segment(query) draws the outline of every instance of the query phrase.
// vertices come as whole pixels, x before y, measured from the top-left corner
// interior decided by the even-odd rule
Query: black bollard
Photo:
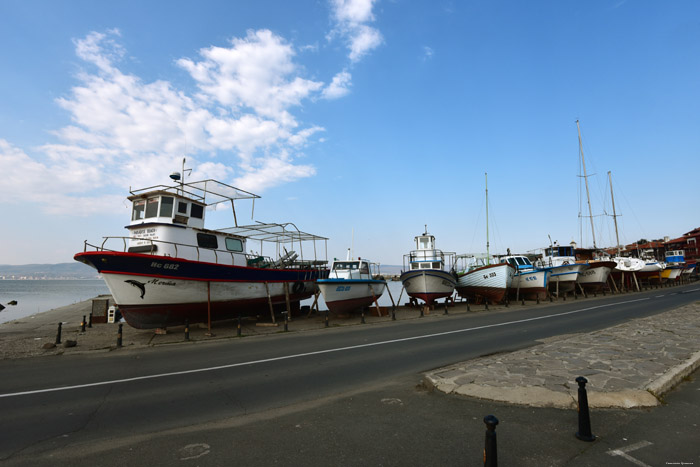
[[[470,300],[466,299],[467,309],[467,311],[470,311],[470,308],[469,301]]]
[[[92,328],[92,318],[93,316],[92,311],[88,316],[88,328]]]
[[[329,310],[326,310],[325,313],[325,327],[329,327]],[[393,311],[392,312],[393,314]]]
[[[184,337],[185,341],[189,341],[190,339],[189,320],[185,320]]]
[[[117,347],[122,347],[122,330],[123,324],[120,323],[118,328],[117,343]]]
[[[420,317],[424,317],[424,308],[422,305],[420,308]]]
[[[488,301],[485,301],[485,310],[489,310]]]
[[[578,376],[575,381],[579,384],[578,393],[578,432],[574,433],[577,438],[583,441],[590,442],[594,441],[597,438],[592,434],[591,429],[590,416],[587,397],[587,393],[585,386],[588,381],[584,376]]]
[[[81,330],[80,332],[84,333],[86,329],[86,315],[83,315],[83,319],[81,323]]]
[[[448,302],[446,298],[445,302],[444,315],[448,315]]]
[[[485,434],[485,444],[483,458],[483,463],[484,467],[497,467],[498,464],[497,459],[497,437],[495,431],[496,426],[499,422],[497,418],[493,415],[489,415],[483,418],[487,428]]]
[[[540,305],[538,304],[540,304],[540,300],[539,295],[538,293],[536,300],[536,304]]]
[[[392,320],[396,321],[394,320],[396,320],[395,309],[396,308],[392,307]]]
[[[366,324],[365,318],[365,314],[364,309],[363,307],[361,314],[361,324]]]
[[[288,332],[288,313],[286,310],[284,313],[283,311],[284,319],[284,331],[287,332]]]
[[[62,322],[59,322],[57,332],[55,344],[57,345],[61,343],[61,342]]]
[[[525,299],[523,298],[521,302],[521,305],[524,306],[525,306]]]
[[[505,307],[508,308],[509,306],[509,302],[507,299],[505,302]]]
[[[242,326],[241,317],[239,313],[237,321],[237,337],[241,337],[241,332],[242,332],[241,328]]]

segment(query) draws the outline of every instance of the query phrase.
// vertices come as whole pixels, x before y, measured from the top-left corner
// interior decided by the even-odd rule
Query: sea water
[[[110,293],[104,281],[97,279],[93,280],[0,280],[0,304],[6,307],[0,313],[0,324],[29,316],[38,313],[87,300]],[[402,294],[402,283],[398,281],[387,281],[388,291],[384,292],[378,301],[380,306],[392,306],[392,296],[395,303],[401,295],[401,300],[404,304],[408,298],[404,290]],[[328,309],[321,294],[318,300],[319,311]],[[313,298],[301,301],[302,305],[312,306]],[[8,305],[12,301],[16,301],[17,305]]]
[[[6,307],[0,313],[0,323],[11,321],[60,307],[87,300],[101,295],[110,293],[104,281],[97,279],[93,280],[0,280],[0,304]],[[8,305],[12,301],[16,301],[17,305]]]

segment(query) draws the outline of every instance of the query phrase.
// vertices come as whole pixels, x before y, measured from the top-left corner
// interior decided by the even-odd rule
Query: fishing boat
[[[464,266],[457,274],[456,291],[462,297],[478,301],[483,300],[499,303],[504,301],[511,286],[515,272],[515,267],[508,263],[491,263],[489,238],[488,195],[488,189],[487,174],[485,174],[486,182],[485,196],[486,200],[486,246],[487,252],[485,257],[479,258],[473,255],[458,255],[456,259],[464,261]]]
[[[317,280],[317,284],[330,311],[339,314],[361,309],[375,303],[383,293],[387,284],[383,278],[374,278],[372,270],[373,263],[365,259],[359,258],[355,260],[350,258],[349,250],[346,260],[334,260],[331,264],[329,278]]]
[[[516,300],[524,299],[533,300],[540,300],[546,298],[550,271],[543,269],[536,269],[528,257],[519,255],[509,255],[498,258],[500,262],[512,265],[516,270],[514,274],[509,293],[510,297]]]
[[[587,264],[577,263],[574,252],[574,246],[560,246],[556,241],[549,247],[544,249],[543,256],[535,264],[536,268],[546,270],[550,272],[549,291],[559,296],[571,292],[575,293],[575,289],[579,275],[590,267]]]
[[[665,259],[666,267],[662,273],[662,278],[668,281],[674,281],[678,279],[685,268],[686,265],[685,260],[685,254],[684,250],[672,250],[665,253]]]
[[[596,292],[602,289],[606,284],[611,273],[615,268],[617,264],[606,254],[603,251],[595,249],[585,249],[575,248],[574,252],[577,263],[587,264],[589,268],[581,272],[577,280],[578,285],[586,292]]]
[[[403,261],[403,270],[400,277],[404,290],[411,298],[423,300],[427,306],[433,305],[436,300],[452,296],[456,285],[456,275],[453,269],[456,253],[444,252],[436,248],[435,237],[427,232],[427,226],[425,232],[421,235],[415,237],[416,249],[405,255]]]
[[[328,277],[327,260],[316,258],[316,244],[328,239],[300,231],[291,223],[256,223],[252,225],[238,225],[234,201],[246,199],[253,201],[260,196],[214,180],[208,180],[184,183],[184,172],[170,175],[175,185],[160,185],[130,191],[131,215],[127,237],[105,237],[101,243],[91,244],[85,241],[83,252],[76,254],[74,259],[93,267],[101,274],[124,318],[130,326],[143,329],[167,327],[186,323],[207,322],[210,328],[213,321],[270,312],[274,321],[274,312],[285,310],[292,312],[299,309],[300,301],[311,297],[317,291],[316,280]],[[228,204],[233,214],[234,227],[212,230],[205,228],[205,213]],[[303,243],[314,254],[313,259],[303,259]]]
[[[457,278],[456,291],[462,297],[478,301],[485,300],[495,303],[503,302],[507,295],[512,285],[513,279],[515,275],[515,267],[509,263],[492,263],[487,259],[480,259],[470,255],[457,255],[457,261],[463,260],[467,259],[467,264],[464,268],[457,272]]]

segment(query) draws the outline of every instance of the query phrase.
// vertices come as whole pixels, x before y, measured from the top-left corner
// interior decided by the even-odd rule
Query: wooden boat
[[[580,287],[587,292],[596,292],[600,290],[605,286],[612,271],[616,267],[616,263],[601,251],[594,249],[582,249],[576,248],[574,252],[575,254],[576,262],[588,265],[588,268],[580,273],[577,282]]]
[[[556,242],[549,247],[544,249],[543,257],[535,263],[535,267],[549,271],[550,274],[549,287],[550,292],[558,295],[574,292],[579,275],[590,267],[587,264],[577,263],[575,258],[573,246],[561,246]]]
[[[404,269],[400,277],[404,289],[410,297],[424,301],[427,306],[433,305],[436,300],[452,296],[456,283],[456,275],[452,269],[454,263],[455,253],[444,252],[436,248],[434,235],[427,233],[427,229],[423,234],[415,237],[416,249],[405,255],[403,263]]]
[[[528,257],[519,255],[510,255],[499,258],[501,263],[507,263],[516,268],[509,292],[510,298],[517,300],[523,299],[534,300],[544,300],[547,296],[547,288],[550,274],[548,270],[535,268]]]
[[[345,313],[364,308],[376,302],[383,293],[387,284],[385,279],[373,279],[372,264],[368,260],[360,258],[353,260],[349,254],[346,260],[334,260],[331,264],[329,277],[324,279],[318,279],[317,284],[330,311],[336,313]]]
[[[92,266],[101,274],[126,322],[135,328],[160,328],[182,324],[230,319],[239,316],[286,310],[292,312],[299,309],[300,301],[309,298],[317,291],[316,280],[328,277],[327,260],[304,259],[301,254],[303,242],[314,242],[314,247],[305,251],[316,251],[315,242],[328,239],[299,231],[292,223],[240,225],[236,221],[235,200],[260,198],[253,194],[214,180],[185,183],[178,172],[170,176],[177,183],[173,186],[160,185],[132,191],[128,199],[132,205],[127,237],[106,237],[101,243],[91,244],[85,242],[84,251],[75,255],[76,260]],[[225,204],[231,204],[235,227],[210,231],[204,227],[206,209]],[[263,255],[263,245],[271,249],[275,256]],[[252,248],[259,248],[259,253],[252,253]],[[291,248],[299,248],[298,254]]]

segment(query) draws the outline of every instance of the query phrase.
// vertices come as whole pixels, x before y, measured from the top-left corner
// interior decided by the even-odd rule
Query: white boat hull
[[[567,293],[575,290],[575,287],[580,273],[588,269],[588,265],[575,263],[566,265],[556,266],[545,268],[550,270],[550,275],[549,288],[551,292],[557,292],[560,294]]]
[[[514,275],[509,295],[517,300],[524,299],[528,299],[533,300],[546,298],[547,294],[547,287],[550,275],[548,270],[522,270]]]
[[[585,290],[594,292],[600,290],[606,283],[611,273],[615,266],[615,263],[611,261],[606,261],[604,262],[589,262],[588,264],[589,268],[579,273],[577,281],[580,286]]]
[[[480,297],[496,303],[503,301],[507,294],[512,284],[514,275],[514,267],[508,264],[502,263],[484,266],[467,272],[458,274],[458,278],[456,286],[457,293],[462,297],[476,299]]]
[[[370,305],[383,294],[386,287],[386,282],[377,280],[361,280],[328,279],[316,281],[318,286],[330,311],[336,313],[345,313],[366,307]]]
[[[410,297],[423,300],[428,305],[432,305],[437,299],[448,297],[453,294],[456,284],[456,278],[451,274],[442,270],[413,270],[405,272],[401,275],[401,281],[406,292]]]

